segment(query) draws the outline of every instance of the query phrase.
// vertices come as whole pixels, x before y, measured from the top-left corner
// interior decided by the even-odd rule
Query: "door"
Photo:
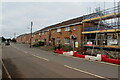
[[[52,38],[52,45],[55,45],[55,38]]]

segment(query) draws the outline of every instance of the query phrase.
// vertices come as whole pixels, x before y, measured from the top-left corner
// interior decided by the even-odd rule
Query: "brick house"
[[[19,43],[26,43],[26,44],[30,43],[30,34],[24,34],[19,36],[16,38],[16,41]]]
[[[46,27],[40,30],[33,33],[32,42],[35,43],[39,41],[41,41],[45,42],[45,45],[55,45],[55,46],[59,44],[66,45],[74,46],[73,45],[73,40],[70,38],[73,36],[77,39],[74,41],[78,42],[78,46],[86,46],[89,41],[91,41],[96,47],[100,47],[101,44],[103,46],[101,47],[114,48],[120,48],[120,28],[119,26],[120,24],[114,25],[112,24],[120,23],[119,21],[117,22],[116,23],[117,17],[119,20],[120,15],[120,11],[119,11],[116,9],[116,13],[114,13],[114,12],[110,14],[103,12],[101,17],[98,12],[86,15],[76,18],[65,21],[62,22],[57,24]],[[29,43],[30,38],[30,34],[28,37],[28,34],[25,34],[17,37],[17,42],[20,42]],[[115,19],[115,21],[108,24],[106,28],[106,23],[111,21],[107,21],[107,20],[111,20]],[[100,19],[102,23],[101,24],[100,29],[98,29],[99,22]],[[118,35],[117,36],[115,39],[114,35]],[[96,39],[96,32],[98,36]],[[110,41],[108,37],[110,37],[111,40]],[[115,9],[113,8],[112,8],[113,11]],[[107,10],[104,10],[102,11],[106,11]],[[111,11],[109,11],[109,12],[113,12]],[[102,18],[102,19],[99,18],[103,17]],[[114,7],[116,8],[118,7]],[[109,9],[111,10],[111,8]]]
[[[72,47],[73,43],[73,40],[72,42],[71,36],[72,36],[76,37],[76,41],[80,44],[79,45],[83,44],[81,43],[82,39],[82,31],[83,27],[81,22],[83,17],[78,17],[80,18],[77,18],[66,21],[53,25],[46,27],[40,30],[33,33],[34,37],[33,35],[33,42],[41,41],[45,42],[45,45],[56,45],[60,44],[65,45],[71,45]]]

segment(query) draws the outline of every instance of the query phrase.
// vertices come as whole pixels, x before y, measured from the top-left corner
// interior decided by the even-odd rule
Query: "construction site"
[[[120,14],[120,7],[118,4],[118,6],[111,8],[100,11],[100,8],[97,8],[97,12],[89,15],[85,16],[82,22],[83,22],[83,28],[84,28],[82,33],[84,38],[83,42],[84,41],[83,45],[88,48],[90,48],[90,50],[89,51],[94,54],[95,53],[106,54],[112,57],[113,58],[119,58],[120,60],[120,51],[119,53],[120,49],[120,18],[119,20]]]
[[[113,59],[120,59],[120,2],[118,2],[117,6],[115,6],[111,8],[105,9],[101,9],[100,7],[96,8],[94,13],[92,13],[76,18],[66,21],[54,25],[48,26],[46,27],[33,33],[25,34],[18,36],[16,39],[18,43],[25,43],[29,44],[31,43],[33,44],[39,42],[37,41],[42,41],[47,46],[58,46],[60,45],[71,46],[73,51],[77,51],[79,54],[86,55],[96,56],[98,54],[104,54]]]

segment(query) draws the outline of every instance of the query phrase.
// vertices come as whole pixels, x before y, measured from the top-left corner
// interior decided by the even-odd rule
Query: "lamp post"
[[[32,30],[33,22],[31,20],[31,28],[30,39],[30,47],[31,49],[32,41]]]

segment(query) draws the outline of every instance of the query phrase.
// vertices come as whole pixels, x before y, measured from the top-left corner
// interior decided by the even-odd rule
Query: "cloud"
[[[95,2],[91,2],[91,4],[86,2],[87,3],[79,2],[80,3],[74,2],[58,2],[60,3],[56,2],[3,2],[2,7],[2,26],[3,24],[2,29],[3,35],[6,37],[13,37],[13,33],[17,33],[15,34],[19,35],[23,33],[27,33],[31,31],[30,30],[26,28],[30,27],[30,23],[32,20],[34,24],[33,27],[33,31],[39,30],[40,29],[51,25],[60,22],[70,19],[74,18],[79,17],[87,13],[87,8],[91,7],[91,11],[93,11],[95,7],[97,7],[99,6],[95,4],[101,4],[102,8],[103,7],[103,3]],[[109,3],[108,5],[106,2],[106,8],[114,5],[112,4],[114,3]]]

